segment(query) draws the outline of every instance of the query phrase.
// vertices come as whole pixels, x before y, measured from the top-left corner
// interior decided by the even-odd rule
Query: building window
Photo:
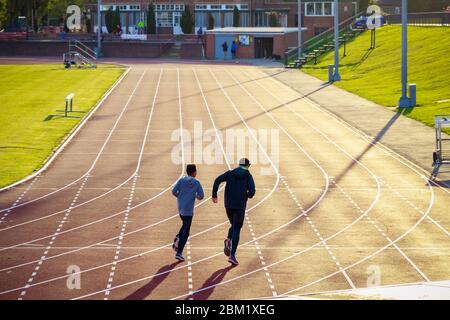
[[[207,16],[206,12],[195,12],[195,27],[206,27],[207,25],[207,19],[206,21]]]
[[[214,20],[214,28],[219,28],[221,27],[221,23],[220,12],[209,12],[212,16]]]
[[[197,10],[206,10],[207,9],[207,5],[201,5],[197,4],[195,8]]]
[[[233,25],[233,12],[225,12],[224,15],[224,27],[232,27]]]
[[[245,12],[240,12],[240,27],[248,27],[249,25],[249,13]]]
[[[305,8],[306,16],[333,16],[333,3],[331,2],[308,2],[306,3],[305,4]]]
[[[220,5],[210,5],[211,10],[221,10],[222,6]]]
[[[277,21],[279,26],[282,27],[287,27],[287,17],[288,19],[287,13],[273,12],[256,12],[255,15],[255,26],[258,27],[269,27],[270,25],[270,16],[275,13],[277,17]]]
[[[157,24],[157,26],[160,27],[172,27],[173,25],[173,15],[170,13],[166,11],[156,12]]]

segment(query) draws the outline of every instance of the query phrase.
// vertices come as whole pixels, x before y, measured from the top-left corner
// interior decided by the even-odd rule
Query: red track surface
[[[430,185],[424,173],[382,146],[372,144],[369,139],[267,74],[278,71],[251,67],[216,65],[141,64],[132,66],[130,72],[48,169],[35,179],[0,195],[0,280],[0,299],[243,299],[366,287],[371,271],[380,270],[381,285],[446,280],[450,278],[449,227],[448,207],[450,203],[448,191]],[[204,129],[241,129],[245,134],[250,129],[279,130],[279,161],[267,159],[273,152],[263,148],[260,156],[264,163],[257,163],[251,167],[257,186],[257,196],[249,202],[238,255],[240,267],[231,268],[222,252],[222,245],[228,225],[222,204],[214,205],[209,198],[197,204],[190,240],[185,250],[186,262],[176,264],[170,244],[180,224],[176,211],[176,202],[169,190],[182,173],[183,165],[171,161],[172,150],[177,142],[172,140],[172,133],[181,127],[192,135],[195,121],[201,121]],[[213,178],[235,164],[225,161],[219,147],[218,164],[198,163],[198,176],[209,196]],[[81,269],[81,288],[70,290],[67,285],[71,265]],[[185,162],[190,162],[189,147],[184,144]],[[258,135],[250,134],[248,139],[260,143]],[[266,175],[262,170],[270,167],[274,174]]]

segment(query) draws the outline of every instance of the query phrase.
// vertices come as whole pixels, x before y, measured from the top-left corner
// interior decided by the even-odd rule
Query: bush
[[[180,25],[182,30],[184,34],[191,34],[193,29],[193,18],[188,5],[186,5],[183,13],[180,20]]]
[[[214,29],[214,18],[210,12],[208,15],[208,25],[207,29],[209,30]]]
[[[237,6],[235,6],[233,12],[233,27],[239,27],[240,25],[240,14],[238,9]]]
[[[147,34],[156,34],[156,24],[155,15],[154,6],[151,2],[148,7],[147,22]]]

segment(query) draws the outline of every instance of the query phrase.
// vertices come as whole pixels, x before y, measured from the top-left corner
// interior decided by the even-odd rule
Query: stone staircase
[[[173,59],[180,59],[181,55],[181,43],[177,42],[174,42],[170,47],[170,48],[164,51],[161,56],[162,58]]]

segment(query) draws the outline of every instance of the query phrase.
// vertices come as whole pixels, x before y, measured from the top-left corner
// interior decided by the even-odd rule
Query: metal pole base
[[[411,100],[409,98],[401,97],[399,101],[398,107],[401,108],[407,108],[411,107]]]
[[[335,73],[333,77],[333,81],[337,82],[335,81],[341,81],[341,77],[339,73]]]

